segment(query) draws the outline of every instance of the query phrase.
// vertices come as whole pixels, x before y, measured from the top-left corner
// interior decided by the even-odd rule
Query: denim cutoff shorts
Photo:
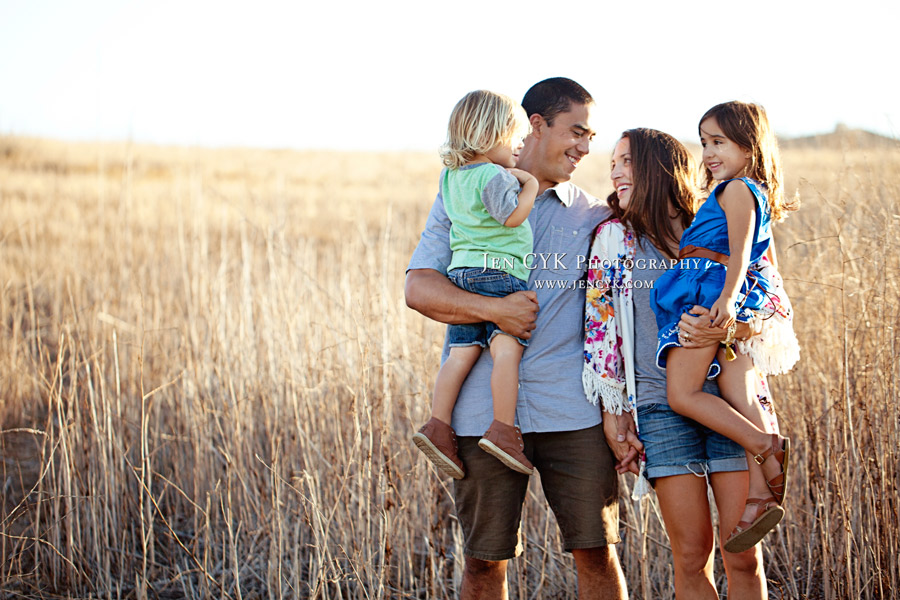
[[[490,297],[504,297],[515,292],[528,290],[526,282],[503,271],[492,269],[484,269],[477,267],[462,267],[451,270],[448,274],[449,279],[458,287],[467,291]],[[486,348],[497,334],[503,333],[496,324],[489,322],[449,325],[448,330],[448,343],[450,347],[478,345]],[[527,347],[527,340],[516,337],[520,344]]]
[[[747,469],[746,454],[742,447],[730,439],[696,422],[673,411],[666,403],[643,404],[637,407],[639,436],[645,448],[647,479],[654,485],[657,478],[677,475],[692,474],[702,477],[710,473],[742,471]]]

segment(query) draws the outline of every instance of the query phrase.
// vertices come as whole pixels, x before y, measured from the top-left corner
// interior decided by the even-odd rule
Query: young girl
[[[514,168],[525,137],[529,132],[529,123],[524,109],[507,96],[481,90],[469,93],[457,103],[450,117],[447,141],[440,153],[446,168],[441,175],[441,194],[447,214],[451,221],[450,244],[453,254],[447,276],[460,288],[483,295],[498,297],[525,290],[529,271],[524,256],[532,251],[533,237],[527,218],[533,206],[539,186],[537,180],[527,172]],[[464,466],[458,457],[455,432],[450,425],[454,406],[463,382],[485,347],[489,346],[493,363],[491,380],[494,420],[478,445],[514,470],[531,475],[533,466],[524,454],[521,433],[515,425],[519,363],[527,342],[504,333],[493,323],[450,325],[448,331],[449,355],[439,371],[435,385],[431,418],[413,437],[413,441],[440,470],[458,480],[465,476]]]
[[[797,208],[783,197],[777,144],[763,108],[752,103],[730,102],[714,106],[701,118],[699,129],[708,188],[717,183],[680,242],[679,263],[658,279],[650,300],[659,326],[657,363],[667,371],[667,396],[672,409],[739,443],[747,452],[749,471],[749,492],[743,516],[724,547],[732,553],[749,549],[782,520],[790,451],[789,439],[776,433],[767,433],[761,405],[755,401],[753,365],[750,356],[733,352],[736,321],[756,322],[772,288],[759,272],[747,270],[770,251],[771,222],[782,220],[786,212]],[[690,340],[679,335],[678,323],[682,312],[690,312],[695,305],[709,308],[710,327],[728,328],[728,335],[722,347],[686,348],[681,344]],[[726,401],[701,390],[704,379],[718,376],[719,389]]]

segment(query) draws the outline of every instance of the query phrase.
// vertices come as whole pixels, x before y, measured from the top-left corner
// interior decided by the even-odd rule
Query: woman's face
[[[631,193],[632,187],[632,167],[630,141],[628,137],[624,137],[619,140],[614,149],[611,161],[611,178],[619,202],[619,206],[623,209],[627,208]]]

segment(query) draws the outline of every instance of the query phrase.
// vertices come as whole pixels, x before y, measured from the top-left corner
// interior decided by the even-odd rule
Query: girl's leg
[[[702,385],[717,347],[690,349],[678,347],[670,349],[667,356],[667,395],[671,408],[682,415],[686,416],[735,441],[754,455],[762,452],[771,447],[771,435],[746,418],[720,397],[702,391]]]
[[[493,401],[494,419],[510,426],[514,426],[518,391],[519,376],[518,375],[519,365],[525,348],[514,337],[504,334],[496,334],[490,344],[490,350],[493,361],[493,366],[491,378],[491,386]]]
[[[449,425],[451,422],[453,409],[462,386],[468,374],[481,355],[483,348],[479,345],[451,347],[448,357],[441,367],[436,379],[432,404],[432,416]]]
[[[752,361],[749,356],[738,353],[733,361],[726,361],[724,350],[720,349],[718,355],[722,370],[718,378],[719,389],[722,396],[732,407],[761,431],[766,433],[766,447],[771,446],[771,434],[767,433],[768,428],[762,407],[756,398],[755,372]],[[754,459],[754,455],[758,453],[747,450],[747,457],[749,473],[749,494],[744,498],[767,498],[772,495],[766,480],[776,478],[781,472],[781,468],[777,461],[767,460],[760,466]],[[742,520],[752,522],[756,507],[748,504],[744,509],[744,514]]]
[[[708,502],[706,479],[692,474],[687,474],[658,478],[655,489],[673,553],[676,599],[718,600],[713,577],[713,532]]]
[[[746,551],[739,553],[722,552],[723,560],[728,582],[728,598],[735,600],[739,599],[762,600],[768,597],[766,579],[764,573],[761,548],[757,545]],[[741,518],[741,507],[748,494],[748,475],[744,470],[733,472],[711,473],[710,479],[719,516],[719,538],[721,547]]]

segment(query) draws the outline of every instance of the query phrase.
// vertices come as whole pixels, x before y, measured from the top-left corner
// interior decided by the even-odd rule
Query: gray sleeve
[[[407,271],[415,269],[433,269],[445,274],[451,262],[452,256],[449,235],[451,223],[445,210],[442,197],[439,191],[426,222],[425,228],[415,249],[407,267]]]
[[[501,224],[503,225],[518,205],[518,197],[521,187],[517,179],[505,169],[498,167],[498,172],[496,176],[489,180],[482,191],[482,201],[488,213]]]

